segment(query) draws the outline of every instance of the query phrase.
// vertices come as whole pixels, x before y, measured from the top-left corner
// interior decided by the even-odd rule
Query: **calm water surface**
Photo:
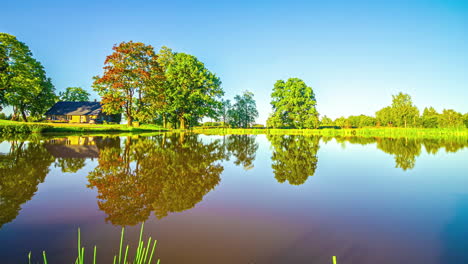
[[[158,240],[157,255],[163,263],[331,263],[331,255],[337,255],[340,264],[364,263],[468,263],[468,139],[440,140],[339,138],[251,135],[212,136],[183,134],[167,134],[154,136],[62,137],[25,141],[4,139],[0,146],[0,263],[26,263],[29,250],[38,258],[43,250],[47,251],[50,263],[73,263],[76,255],[76,231],[79,226],[89,254],[93,245],[98,245],[98,261],[110,262],[118,247],[121,226],[127,226],[127,242],[134,245],[138,237],[140,223],[145,221],[145,233]]]

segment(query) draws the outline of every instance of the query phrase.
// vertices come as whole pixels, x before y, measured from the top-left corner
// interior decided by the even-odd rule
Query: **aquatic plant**
[[[130,246],[126,245],[124,253],[123,250],[123,244],[125,228],[123,227],[121,232],[121,236],[119,250],[118,254],[114,256],[113,260],[113,264],[151,264],[153,259],[154,254],[157,242],[157,240],[152,240],[150,236],[146,244],[145,243],[142,238],[143,238],[144,222],[141,226],[139,239],[138,244],[133,262],[128,261],[128,253]],[[81,235],[79,227],[78,229],[77,252],[78,255],[75,261],[75,264],[85,264],[85,248],[81,246]],[[96,264],[97,247],[94,245],[93,256],[93,264]],[[45,251],[42,252],[43,258],[43,264],[48,264],[47,259]],[[28,263],[31,264],[31,252],[29,252],[28,257]],[[159,264],[161,260],[157,259],[156,263]]]

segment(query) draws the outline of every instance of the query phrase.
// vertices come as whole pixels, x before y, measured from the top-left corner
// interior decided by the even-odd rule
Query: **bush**
[[[252,128],[263,129],[266,127],[262,124],[254,124],[253,123]]]

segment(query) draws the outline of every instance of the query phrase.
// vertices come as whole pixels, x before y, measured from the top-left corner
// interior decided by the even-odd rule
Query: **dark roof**
[[[100,102],[57,102],[54,106],[45,113],[45,115],[96,115],[100,114],[102,109]]]

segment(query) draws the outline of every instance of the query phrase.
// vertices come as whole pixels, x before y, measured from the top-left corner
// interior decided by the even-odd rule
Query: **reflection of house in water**
[[[50,140],[45,143],[45,147],[54,157],[59,158],[98,158],[99,154],[99,150],[96,144],[100,137],[90,137],[72,136],[64,138],[58,138]]]

